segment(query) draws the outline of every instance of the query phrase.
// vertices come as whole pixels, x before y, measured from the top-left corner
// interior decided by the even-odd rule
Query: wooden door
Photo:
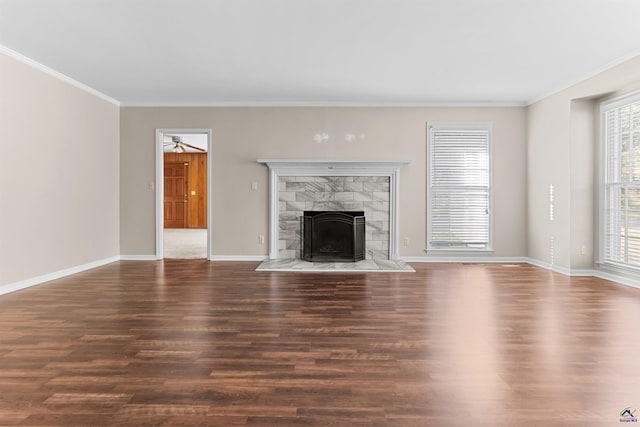
[[[207,153],[192,153],[188,152],[182,153],[171,153],[164,153],[164,160],[165,164],[172,163],[188,163],[188,204],[187,223],[184,228],[207,228]]]
[[[188,199],[188,169],[189,163],[184,162],[174,163],[164,163],[164,228],[183,228],[187,227]]]

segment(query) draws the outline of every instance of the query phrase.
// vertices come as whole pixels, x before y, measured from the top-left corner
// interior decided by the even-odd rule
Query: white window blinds
[[[604,179],[602,183],[604,204],[601,235],[602,239],[601,255],[605,263],[620,264],[634,268],[640,268],[640,95],[603,106],[602,114],[602,125],[604,132]]]
[[[477,250],[490,249],[491,238],[490,227],[491,203],[490,182],[490,124],[447,123],[429,125],[428,230],[428,249]]]

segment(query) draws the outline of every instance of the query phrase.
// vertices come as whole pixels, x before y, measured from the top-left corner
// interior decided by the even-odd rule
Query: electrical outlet
[[[587,249],[586,245],[583,244],[581,247],[580,251],[581,255],[586,255],[587,251]]]
[[[410,242],[410,238],[409,237],[405,237],[403,241],[403,245],[405,246],[409,246]]]
[[[260,245],[264,244],[264,240],[265,240],[263,235],[259,235],[258,238],[258,242]]]
[[[150,190],[154,190],[155,188],[155,183],[152,181],[151,180],[148,184],[149,191]]]

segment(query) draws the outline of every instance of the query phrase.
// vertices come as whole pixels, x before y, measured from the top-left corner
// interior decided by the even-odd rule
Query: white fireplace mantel
[[[282,172],[281,175],[298,175],[298,173],[308,176],[310,175],[329,176],[339,173],[348,175],[360,175],[364,169],[368,172],[376,171],[376,175],[386,175],[398,170],[401,166],[409,163],[409,161],[365,161],[343,160],[286,160],[260,159],[256,162],[266,164],[271,170],[277,169]],[[309,174],[310,169],[314,172]]]
[[[398,237],[399,181],[400,167],[410,162],[402,160],[396,161],[314,160],[292,160],[258,159],[257,162],[269,166],[269,259],[276,259],[278,255],[279,227],[278,221],[279,217],[279,189],[278,182],[280,176],[388,176],[390,180],[390,189],[389,200],[390,204],[389,245],[389,259],[398,259]]]

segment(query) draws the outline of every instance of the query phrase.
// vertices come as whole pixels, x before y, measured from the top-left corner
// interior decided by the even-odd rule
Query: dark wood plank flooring
[[[254,273],[257,264],[175,260],[161,262],[120,262],[0,297],[0,425],[50,425],[373,426],[549,426],[620,425],[620,411],[629,406],[640,409],[640,290],[593,278],[570,278],[528,265],[413,264],[417,273]]]

